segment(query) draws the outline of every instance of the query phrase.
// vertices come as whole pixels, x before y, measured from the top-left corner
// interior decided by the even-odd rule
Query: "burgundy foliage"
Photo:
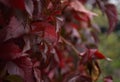
[[[97,34],[100,31],[98,26],[92,22],[91,22],[94,16],[97,16],[97,14],[85,8],[84,4],[89,4],[89,0],[0,0],[0,82],[57,82],[96,82],[100,76],[101,70],[98,61],[100,59],[105,59],[110,60],[101,53],[97,48],[99,40]],[[117,12],[115,6],[112,4],[105,3],[104,1],[98,0],[93,0],[94,4],[98,5],[101,10],[107,15],[109,23],[109,28],[108,33],[112,32],[117,22]],[[104,82],[112,82],[112,78],[113,77],[109,76],[104,78]]]

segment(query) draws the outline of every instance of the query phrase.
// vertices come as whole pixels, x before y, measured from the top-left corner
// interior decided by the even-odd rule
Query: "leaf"
[[[106,59],[106,57],[100,52],[96,49],[90,49],[89,54],[89,58],[92,59],[90,58],[95,59]]]
[[[15,65],[19,65],[17,66],[20,67],[24,72],[24,77],[23,75],[24,79],[24,82],[36,82],[34,80],[33,69],[33,65],[30,58],[28,57],[24,57],[26,56],[22,57],[21,57],[14,60],[13,62],[17,64]]]
[[[57,47],[55,47],[56,54],[54,55],[57,55],[57,58],[59,62],[58,61],[60,68],[66,67],[65,66],[65,62],[63,57],[62,50],[61,52],[58,48],[57,50]]]
[[[88,71],[89,69],[89,73],[93,81],[94,82],[96,82],[98,79],[100,75],[101,71],[97,61],[94,61],[94,60],[88,63],[87,64],[88,69],[87,67]]]
[[[31,0],[25,0],[25,6],[26,10],[29,14],[32,18],[32,14],[34,9],[33,1]]]
[[[117,9],[116,9],[115,5],[111,4],[106,4],[105,7],[105,12],[108,18],[109,24],[108,34],[109,34],[115,29],[118,19]]]
[[[78,12],[86,13],[90,19],[94,16],[97,16],[97,14],[85,9],[85,8],[82,4],[82,3],[77,0],[75,0],[71,2],[70,5],[71,8]]]
[[[104,77],[104,82],[113,82],[113,80],[112,76],[108,76]]]
[[[89,49],[85,51],[82,56],[81,63],[85,64],[90,61],[100,59],[107,59],[105,56],[96,49]]]
[[[73,14],[74,18],[79,21],[80,21],[81,28],[82,27],[86,28],[84,27],[86,27],[86,24],[88,28],[91,24],[90,18],[89,18],[88,14],[81,12],[80,13],[76,12],[74,13]]]
[[[14,0],[8,0],[11,5],[13,8],[17,8],[23,10],[25,10],[25,7],[24,0],[18,0],[20,1]]]
[[[101,59],[105,59],[106,57],[101,53],[97,50],[96,50],[94,54],[95,54],[96,58]]]
[[[45,41],[56,42],[58,37],[57,38],[57,34],[55,28],[51,25],[49,23],[45,30],[45,32],[44,39],[47,40]]]
[[[24,0],[18,0],[20,1],[14,0],[0,0],[0,2],[2,2],[5,6],[10,7],[14,9],[26,10],[25,9]]]
[[[32,33],[33,33],[37,34],[41,36],[43,36],[43,38],[45,41],[53,43],[56,42],[58,37],[57,38],[57,34],[54,26],[46,22],[36,22],[31,25],[33,26]],[[43,33],[42,34],[42,35],[39,34]]]
[[[36,81],[37,82],[41,82],[42,81],[41,77],[41,73],[39,69],[38,68],[34,68],[34,74]]]
[[[22,52],[21,54],[22,51],[19,47],[19,46],[12,42],[6,42],[8,43],[4,43],[0,44],[0,58],[6,60],[11,60],[19,57],[22,56]]]
[[[15,16],[11,17],[11,19],[8,25],[8,26],[5,27],[6,33],[7,31],[5,41],[12,38],[16,38],[24,34],[25,32],[24,26],[22,25],[22,21],[18,20],[17,19]]]

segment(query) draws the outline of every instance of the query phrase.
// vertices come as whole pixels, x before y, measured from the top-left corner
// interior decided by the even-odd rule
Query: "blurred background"
[[[112,62],[111,62],[104,60],[100,61],[100,65],[102,66],[100,66],[103,72],[102,71],[101,77],[99,82],[102,82],[101,78],[108,75],[112,75],[113,77],[113,82],[120,82],[120,0],[108,0],[111,2],[109,3],[114,3],[116,5],[118,12],[118,18],[119,20],[114,31],[115,32],[113,32],[108,36],[104,33],[107,31],[108,27],[108,22],[106,16],[104,15],[103,14],[100,10],[95,9],[94,11],[98,13],[99,16],[94,19],[96,22],[101,28],[101,33],[99,35],[100,39],[99,50],[106,56],[112,59]]]

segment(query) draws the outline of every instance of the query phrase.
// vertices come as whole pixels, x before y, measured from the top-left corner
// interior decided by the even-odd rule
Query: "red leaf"
[[[83,54],[82,59],[81,63],[82,62],[83,63],[87,63],[89,61],[96,59],[105,59],[110,60],[107,58],[101,53],[96,49],[89,49]]]
[[[112,32],[114,30],[118,20],[118,19],[117,15],[118,17],[117,12],[115,5],[111,4],[106,4],[105,7],[105,9],[106,7],[105,12],[108,18],[109,24],[108,34]]]
[[[63,55],[60,50],[57,49],[57,46],[55,49],[57,54],[54,54],[58,56],[59,60],[59,65],[62,69],[65,65],[65,63]]]
[[[22,58],[18,58],[13,61],[17,64],[15,65],[18,65],[24,72],[24,77],[23,75],[24,79],[24,82],[35,82],[33,72],[33,66],[30,58],[28,57],[20,57]]]
[[[105,59],[105,56],[97,50],[94,54],[97,58],[98,59]]]
[[[104,82],[113,82],[113,80],[112,76],[107,76],[104,78]]]
[[[87,14],[83,12],[77,13],[79,12],[74,12],[76,13],[73,13],[74,18],[82,23],[82,22],[88,25],[87,26],[88,28],[91,24],[90,18],[89,18],[88,14]],[[80,26],[83,27],[85,26]]]
[[[47,41],[48,42],[52,42],[52,43],[57,41],[57,34],[54,26],[46,22],[36,22],[32,24],[33,28],[32,33],[36,33],[40,35],[40,33],[43,33],[43,39]]]
[[[0,58],[7,60],[9,60],[17,58],[21,56],[23,54],[21,53],[22,51],[19,47],[19,46],[12,42],[8,42],[6,43],[0,44]]]
[[[54,42],[57,41],[57,34],[54,27],[52,25],[48,24],[49,27],[46,28],[45,31],[44,39],[50,41],[50,42]]]

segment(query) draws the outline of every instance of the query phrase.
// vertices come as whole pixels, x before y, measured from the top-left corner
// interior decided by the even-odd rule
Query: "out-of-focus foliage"
[[[112,33],[108,36],[102,33],[98,36],[100,36],[100,40],[99,49],[101,52],[105,52],[105,55],[111,58],[112,58],[112,62],[105,62],[104,60],[101,62],[100,63],[102,70],[105,71],[101,77],[103,77],[105,75],[112,75],[113,77],[113,82],[120,82],[120,78],[119,80],[120,74],[120,29],[119,31],[120,25],[119,27],[120,22],[117,23],[119,24],[115,27],[119,28],[117,29]],[[108,22],[106,16],[104,15],[103,14],[100,10],[96,9],[93,10],[99,14],[99,16],[95,17],[94,20],[101,28],[102,29],[107,29],[108,25]],[[117,5],[118,15],[118,20],[120,21],[120,4],[119,6],[120,0],[119,3],[115,3],[116,7]],[[97,81],[100,82],[102,81]],[[118,0],[114,0],[116,1]]]
[[[120,46],[119,42],[120,40],[120,36],[117,35],[119,34],[113,33],[109,36],[105,36],[107,35],[101,34],[100,37],[101,41],[99,45],[99,48],[101,52],[105,52],[105,55],[111,58],[112,58],[113,61],[112,62],[108,62],[102,61],[101,64],[103,66],[101,66],[104,71],[106,71],[106,74],[104,72],[105,75],[108,74],[113,75],[114,81],[115,82],[120,82],[120,78],[119,80],[120,74],[120,68],[119,70],[120,66]]]
[[[99,16],[94,17],[94,22],[95,22],[100,26],[108,27],[108,24],[107,17],[104,15],[103,14],[100,10],[96,9],[94,9],[94,13],[95,11]]]

